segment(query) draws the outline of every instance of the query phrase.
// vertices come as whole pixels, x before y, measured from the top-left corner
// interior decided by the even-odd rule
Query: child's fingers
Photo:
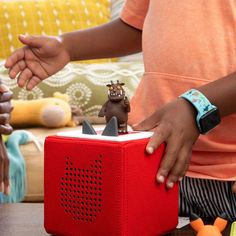
[[[3,113],[5,114],[0,114],[0,124],[4,124],[4,125],[8,123],[9,123],[10,119],[10,117],[9,113]]]
[[[2,92],[1,89],[0,89],[0,93],[3,93],[1,94],[0,95],[0,105],[1,107],[1,103],[4,102],[9,102],[13,96],[13,93],[10,91]],[[0,88],[1,88],[2,85],[0,85]]]
[[[165,153],[162,159],[161,164],[158,171],[156,178],[159,183],[163,183],[165,178],[166,178],[173,167],[179,154],[181,147],[181,142],[178,141],[172,138],[171,137],[168,141],[167,139],[167,147],[166,145]],[[173,187],[173,183],[172,185],[168,185],[166,186],[170,188]],[[171,183],[166,183],[169,184]]]
[[[24,50],[25,49],[21,48],[17,50],[11,55],[11,56],[7,58],[4,66],[7,68],[10,68],[19,61],[20,61],[24,58],[25,54],[24,56]]]
[[[33,76],[28,82],[26,86],[27,91],[28,90],[31,90],[38,84],[42,81],[39,77],[35,76]]]
[[[21,61],[17,61],[9,70],[9,76],[11,79],[15,79],[19,72],[23,71],[26,67],[26,64],[24,60],[19,60]]]
[[[162,124],[160,124],[154,131],[154,133],[152,137],[150,139],[146,147],[146,150],[148,154],[152,154],[156,148],[157,149],[167,138],[167,134],[168,136],[167,132],[163,132],[164,128]]]
[[[8,135],[12,133],[13,129],[9,124],[4,124],[6,125],[0,125],[0,134]]]
[[[18,83],[18,84],[20,87],[24,87],[27,82],[32,78],[33,74],[28,68],[25,68],[20,74],[17,79]]]
[[[174,165],[169,174],[167,181],[167,187],[171,187],[173,186],[175,182],[179,181],[185,174],[187,170],[189,165],[189,161],[191,157],[191,148],[189,147],[182,147],[178,154],[178,157]]]
[[[6,101],[8,102],[1,102],[0,105],[0,115],[3,115],[3,113],[8,113],[8,114],[12,111],[12,107],[10,103],[11,102]]]

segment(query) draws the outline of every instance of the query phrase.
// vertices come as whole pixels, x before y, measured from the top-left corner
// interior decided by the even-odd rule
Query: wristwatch
[[[199,91],[195,89],[192,89],[188,91],[179,96],[191,103],[196,110],[197,112],[196,121],[198,129],[201,134],[205,134],[209,131],[211,130],[219,124],[221,120],[219,112],[217,107],[211,104],[209,100]]]

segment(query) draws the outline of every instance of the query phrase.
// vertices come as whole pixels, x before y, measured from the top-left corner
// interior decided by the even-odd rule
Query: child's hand
[[[5,85],[0,83],[0,137],[1,135],[2,134],[7,135],[11,134],[12,130],[13,130],[9,123],[10,119],[10,114],[13,109],[12,104],[11,106],[12,93]]]
[[[6,148],[3,141],[2,140],[2,134],[8,135],[12,132],[12,128],[9,124],[10,117],[10,113],[12,110],[11,100],[12,96],[12,92],[10,92],[6,86],[0,82],[0,192],[4,192],[4,194],[8,195],[10,190],[9,183],[9,161],[7,153]]]
[[[61,69],[68,63],[70,59],[69,55],[59,38],[55,37],[41,36],[36,37],[32,36],[26,36],[20,35],[19,39],[25,46],[16,50],[6,61],[5,66],[7,68],[9,68],[9,74],[10,78],[15,79],[18,74],[17,81],[19,87],[24,87],[26,84],[26,88],[29,90],[33,89],[38,83],[57,72]]]
[[[194,109],[188,102],[180,98],[164,106],[160,109],[155,112],[149,117],[137,125],[132,126],[136,130],[149,130],[154,129],[154,133],[146,147],[146,150],[150,155],[161,143],[166,142],[166,150],[156,177],[159,183],[163,183],[165,178],[168,176],[167,183],[167,187],[171,188],[175,182],[181,179],[184,175],[188,167],[189,163],[192,153],[192,148],[195,142],[199,136],[199,132],[196,126],[195,119],[196,113]]]

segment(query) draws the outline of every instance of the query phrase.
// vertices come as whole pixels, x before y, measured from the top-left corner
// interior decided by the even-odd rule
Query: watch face
[[[218,110],[219,109],[215,109],[213,110],[212,110],[207,113],[200,118],[199,122],[201,129],[201,133],[206,133],[212,129],[220,123],[220,116]]]

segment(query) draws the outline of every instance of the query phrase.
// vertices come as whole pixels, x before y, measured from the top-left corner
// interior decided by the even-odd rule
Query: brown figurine
[[[130,112],[130,104],[128,99],[125,95],[125,92],[123,88],[124,83],[120,83],[117,79],[117,83],[113,83],[111,80],[111,84],[108,84],[107,87],[109,88],[108,93],[108,98],[107,102],[103,105],[98,115],[100,117],[104,117],[105,115],[106,123],[108,123],[111,119],[112,117],[116,117],[117,121],[118,129],[118,133],[127,133],[128,112]]]

